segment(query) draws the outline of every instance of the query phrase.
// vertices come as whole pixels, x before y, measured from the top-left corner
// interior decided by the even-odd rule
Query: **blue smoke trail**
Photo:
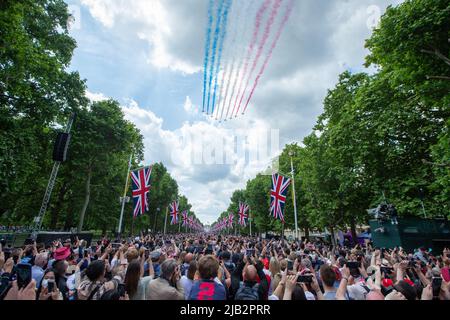
[[[205,110],[205,100],[206,92],[207,76],[207,72],[209,57],[210,44],[211,40],[211,35],[213,20],[212,9],[213,11],[214,0],[210,0],[209,2],[208,9],[208,24],[206,32],[205,54],[204,59],[204,68],[203,89],[203,113]]]
[[[217,10],[217,20],[216,27],[214,33],[214,38],[213,42],[212,51],[211,61],[209,75],[209,87],[208,91],[207,110],[207,114],[209,113],[209,109],[211,93],[211,88],[213,73],[213,71],[215,63],[217,44],[219,36],[221,22],[223,5],[224,5],[224,0],[221,0],[219,6]]]
[[[225,9],[223,15],[221,29],[221,33],[219,43],[218,56],[215,74],[214,85],[214,90],[212,104],[212,109],[211,113],[213,114],[214,113],[216,97],[217,87],[218,83],[219,71],[220,68],[223,49],[223,45],[225,41],[227,30],[228,14],[232,4],[232,0],[227,0],[225,7]]]

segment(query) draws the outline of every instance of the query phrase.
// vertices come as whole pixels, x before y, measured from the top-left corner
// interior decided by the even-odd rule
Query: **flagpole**
[[[252,237],[252,230],[251,225],[252,227],[252,222],[250,210],[249,211],[249,221],[250,233],[250,237]]]
[[[181,229],[181,219],[178,220],[179,224],[178,222],[179,226],[178,233],[180,233]]]
[[[166,235],[166,227],[167,221],[168,211],[168,207],[166,207],[165,224],[164,222],[164,235]]]
[[[290,151],[289,153],[291,162],[291,166],[292,184],[293,202],[294,207],[295,221],[295,238],[297,241],[298,237],[298,232],[297,213],[296,199],[295,190],[295,180],[293,162],[293,158],[292,158],[294,154],[293,151]]]
[[[126,196],[128,188],[128,183],[130,174],[133,152],[132,152],[130,156],[127,173],[125,186],[124,193],[122,199],[121,213],[120,216],[118,230],[118,234],[120,237],[122,227],[123,217],[126,200]]]

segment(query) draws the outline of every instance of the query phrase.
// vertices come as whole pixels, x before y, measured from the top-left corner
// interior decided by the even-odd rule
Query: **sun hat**
[[[62,247],[60,248],[59,248],[55,251],[54,258],[57,261],[64,260],[68,258],[69,257],[71,253],[69,248],[67,247]]]

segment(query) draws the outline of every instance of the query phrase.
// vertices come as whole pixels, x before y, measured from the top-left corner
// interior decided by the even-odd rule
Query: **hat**
[[[156,260],[160,258],[161,254],[161,252],[159,251],[154,251],[152,252],[151,252],[150,256],[152,260]]]
[[[69,248],[67,247],[61,247],[56,250],[54,254],[54,258],[56,261],[63,260],[67,259],[70,255],[71,253]]]
[[[385,278],[385,279],[382,280],[382,286],[386,288],[393,286],[393,281],[390,279]]]

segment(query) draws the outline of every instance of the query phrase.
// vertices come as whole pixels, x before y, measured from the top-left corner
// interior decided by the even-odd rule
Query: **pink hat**
[[[382,282],[382,286],[386,288],[387,288],[394,285],[393,281],[390,279],[383,279]]]
[[[60,247],[62,248],[59,248],[55,251],[54,256],[55,260],[60,261],[58,260],[63,260],[67,259],[70,255],[71,253],[69,248],[67,247]]]

